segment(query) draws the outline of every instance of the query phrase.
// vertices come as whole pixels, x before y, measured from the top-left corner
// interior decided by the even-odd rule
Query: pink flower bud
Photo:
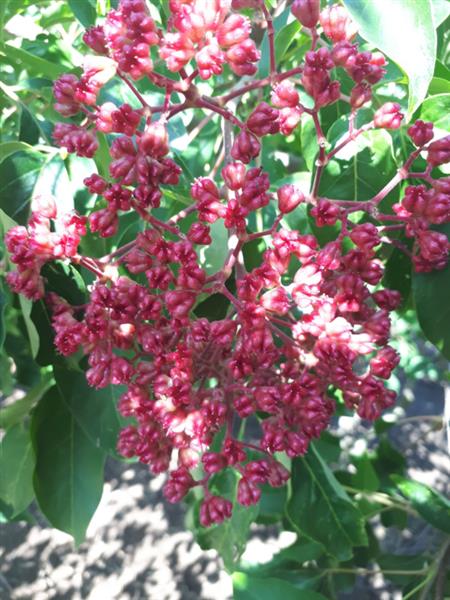
[[[400,305],[401,301],[401,296],[398,291],[394,290],[383,289],[378,291],[373,294],[373,298],[377,305],[381,308],[385,310],[390,311],[394,310]]]
[[[431,166],[435,167],[446,163],[450,161],[450,135],[436,141],[431,144],[428,149],[427,161]]]
[[[225,457],[219,453],[207,452],[203,454],[202,459],[203,467],[206,473],[211,474],[216,473],[223,469],[227,466],[227,461]]]
[[[282,315],[286,314],[289,310],[291,304],[288,296],[284,288],[279,287],[269,291],[262,295],[261,299],[261,303],[264,308],[269,311]]]
[[[160,159],[167,155],[169,151],[169,140],[166,126],[160,120],[149,124],[142,135],[139,140],[139,147],[140,151],[147,155]]]
[[[232,191],[236,191],[242,188],[245,177],[246,172],[246,168],[244,164],[240,163],[230,163],[222,169],[222,176],[224,180],[227,187]]]
[[[293,83],[289,80],[285,80],[275,85],[271,94],[271,100],[274,105],[278,108],[294,108],[298,106],[300,98],[298,93]]]
[[[332,4],[334,5],[328,6],[321,11],[319,19],[324,31],[325,35],[333,42],[349,41],[356,35],[357,29],[344,7],[338,4]]]
[[[231,155],[234,159],[247,164],[259,155],[261,148],[259,141],[253,134],[246,131],[241,131],[235,139],[231,151]]]
[[[265,135],[278,133],[279,129],[279,112],[277,109],[270,107],[266,102],[261,102],[250,115],[247,121],[247,126],[250,131],[259,137],[265,136]]]
[[[419,147],[423,146],[433,139],[434,134],[432,122],[425,122],[419,119],[415,121],[413,125],[409,127],[407,131],[409,136],[415,145]]]
[[[38,213],[43,217],[50,219],[55,219],[57,215],[57,208],[55,198],[49,194],[45,195],[40,194],[32,198],[31,207],[32,211]]]
[[[108,209],[102,209],[90,214],[89,219],[90,228],[92,232],[98,232],[102,238],[113,236],[117,231],[119,223],[116,212],[111,211]]]
[[[216,33],[216,39],[220,46],[227,48],[236,44],[243,42],[249,38],[251,31],[251,25],[249,19],[239,14],[231,14],[226,20],[218,29]]]
[[[351,232],[349,237],[362,251],[366,253],[370,253],[373,247],[379,245],[381,242],[377,227],[370,223],[366,223],[359,225],[355,226]]]
[[[84,185],[86,186],[91,194],[102,194],[106,190],[108,185],[106,181],[102,177],[97,174],[93,174],[83,180]]]
[[[241,505],[246,506],[250,506],[254,504],[257,504],[261,496],[261,492],[260,488],[255,485],[251,483],[244,477],[239,480],[237,495],[237,500]]]
[[[334,225],[339,217],[340,213],[340,208],[335,204],[325,199],[320,199],[315,207],[311,208],[311,215],[315,218],[317,226],[321,227],[329,225]]]
[[[176,290],[174,291],[170,291],[165,294],[165,303],[168,311],[174,318],[181,319],[186,318],[191,310],[195,303],[196,297],[195,293],[188,291]]]
[[[309,28],[315,27],[319,19],[320,7],[320,0],[294,0],[291,9],[292,13],[304,27]]]
[[[249,38],[240,43],[232,46],[226,53],[226,60],[233,71],[235,73],[239,76],[250,75],[255,75],[257,68],[255,64],[260,58],[260,53],[257,49],[255,43],[252,39]]]
[[[163,489],[163,493],[167,500],[172,503],[176,503],[181,501],[193,486],[195,482],[186,467],[182,466],[176,470],[171,472],[169,480],[165,485]]]
[[[231,502],[220,496],[211,496],[204,500],[200,507],[200,522],[203,527],[208,527],[212,525],[221,523],[226,519],[231,517],[232,511],[232,506]]]
[[[54,105],[55,110],[65,117],[73,116],[79,112],[80,108],[80,104],[76,98],[75,100],[75,95],[79,81],[75,75],[69,74],[65,74],[55,81],[53,88],[53,94],[56,101]]]
[[[187,236],[190,241],[196,244],[203,245],[209,245],[212,241],[210,233],[210,229],[207,225],[198,222],[194,222],[191,226],[188,232]]]
[[[393,370],[400,362],[400,356],[394,349],[389,346],[387,346],[378,351],[375,357],[370,360],[370,372],[374,375],[388,380]]]
[[[102,26],[95,26],[88,29],[83,35],[83,40],[85,44],[99,54],[107,54],[107,43],[104,30]]]
[[[346,67],[348,60],[356,54],[357,54],[357,46],[345,40],[335,44],[331,50],[331,57],[333,61],[336,66]]]
[[[434,231],[426,231],[418,237],[421,254],[426,261],[439,263],[442,260],[447,258],[450,246],[446,235],[442,233]]]
[[[356,110],[362,107],[365,103],[369,102],[372,98],[372,92],[371,88],[368,84],[364,83],[359,83],[352,88],[350,98],[350,102],[352,109]]]
[[[403,115],[400,111],[400,105],[397,103],[388,102],[383,105],[375,112],[374,119],[374,124],[376,128],[397,129],[400,127]]]
[[[290,184],[286,184],[279,188],[277,192],[278,203],[278,207],[281,213],[286,214],[293,211],[301,203],[305,200],[304,195],[299,188],[295,186]]]

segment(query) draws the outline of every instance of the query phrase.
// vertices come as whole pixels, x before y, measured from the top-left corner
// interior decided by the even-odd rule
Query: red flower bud
[[[292,13],[304,27],[311,28],[315,27],[319,19],[320,7],[320,0],[294,0],[291,9]]]
[[[250,115],[247,121],[247,126],[250,131],[259,137],[260,137],[270,134],[274,134],[279,132],[279,112],[277,109],[270,107],[266,102],[261,102]]]
[[[332,4],[334,5],[328,6],[321,11],[319,19],[325,34],[330,40],[334,42],[349,41],[356,35],[357,31],[356,25],[353,22],[348,14],[347,10],[342,6],[338,4]]]
[[[425,122],[421,120],[416,120],[414,124],[408,128],[407,132],[409,136],[412,140],[415,145],[419,147],[423,146],[433,139],[434,134],[432,122]]]
[[[278,207],[281,213],[286,214],[293,211],[297,206],[305,200],[304,194],[302,193],[300,189],[295,186],[290,184],[286,184],[279,188],[277,192],[278,202]]]
[[[374,119],[374,124],[376,128],[397,129],[400,127],[403,115],[400,111],[400,105],[397,103],[388,102],[383,105],[375,112]]]
[[[261,148],[259,141],[253,134],[246,131],[241,131],[235,139],[231,151],[231,155],[234,159],[247,164],[259,155]]]
[[[450,161],[450,135],[433,142],[428,149],[427,162],[434,167],[444,164]]]

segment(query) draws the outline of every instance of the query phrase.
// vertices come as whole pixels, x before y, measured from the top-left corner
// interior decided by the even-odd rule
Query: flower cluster
[[[257,67],[255,63],[259,60],[260,54],[254,42],[250,37],[251,27],[249,19],[239,14],[234,13],[230,14],[230,0],[225,0],[170,0],[171,18],[170,23],[175,32],[169,32],[164,36],[160,50],[160,56],[165,60],[167,67],[170,71],[177,72],[181,70],[195,58],[199,76],[205,80],[222,73],[224,63],[228,64],[234,73],[240,76],[255,74]]]
[[[290,475],[274,454],[282,451],[290,458],[307,453],[308,445],[330,424],[337,398],[362,418],[373,420],[395,401],[395,395],[385,384],[400,358],[389,344],[390,314],[401,303],[399,292],[382,287],[383,265],[378,251],[383,244],[396,244],[410,255],[418,272],[443,268],[448,258],[449,242],[434,226],[450,222],[450,177],[437,178],[435,168],[450,160],[450,137],[435,140],[432,124],[418,120],[407,131],[415,148],[392,181],[370,200],[326,198],[319,194],[322,170],[339,150],[370,128],[399,129],[403,118],[399,104],[388,102],[373,112],[372,120],[356,130],[356,113],[371,101],[374,86],[383,78],[385,61],[379,53],[361,52],[353,41],[357,30],[343,7],[335,4],[320,11],[319,0],[293,0],[292,13],[311,34],[311,45],[303,64],[285,73],[277,73],[272,18],[262,0],[171,0],[167,33],[158,30],[143,0],[121,0],[104,23],[86,32],[84,40],[98,55],[86,58],[81,78],[65,74],[54,84],[55,107],[68,121],[55,125],[54,142],[79,156],[93,157],[98,149],[97,132],[108,135],[111,160],[107,177],[94,173],[83,181],[100,205],[87,216],[59,214],[54,201],[41,198],[34,203],[28,227],[15,227],[7,234],[7,248],[18,269],[7,276],[12,289],[34,299],[45,297],[51,309],[57,350],[66,357],[80,350],[88,357],[87,381],[92,386],[126,385],[118,410],[134,422],[122,430],[117,448],[126,457],[137,457],[155,473],[170,471],[164,495],[177,503],[196,485],[205,490],[199,518],[204,527],[221,522],[232,514],[231,501],[211,491],[217,474],[231,468],[238,474],[237,502],[247,507],[260,501],[261,485],[282,486]],[[191,185],[192,204],[165,220],[156,217],[166,188],[178,184],[182,169],[171,157],[167,122],[181,111],[194,109],[220,114],[228,134],[235,128],[219,177],[198,177]],[[251,162],[261,153],[261,139],[271,134],[291,135],[305,114],[312,117],[318,141],[316,167],[308,194],[290,183],[273,190],[268,172]],[[271,68],[270,77],[252,81],[223,97],[202,97],[194,81],[221,74],[225,61],[237,76],[255,75],[259,52],[250,36],[250,20],[237,12],[242,8],[260,9],[267,25]],[[74,307],[54,293],[46,293],[40,267],[54,259],[68,260],[95,274],[87,304]],[[145,226],[135,239],[100,259],[78,255],[78,246],[88,224],[92,232],[106,238],[116,235],[122,214],[135,211]],[[320,123],[320,109],[340,99],[349,102],[349,136],[328,152]],[[304,204],[317,227],[340,225],[335,239],[321,246],[313,234],[288,228],[284,217]],[[221,222],[229,237],[224,263],[213,273],[207,271],[200,249],[213,243],[211,225]],[[116,75],[134,92],[139,105],[99,103],[100,90]],[[270,97],[255,104],[242,121],[226,107],[228,101],[249,91],[270,87]],[[195,315],[201,300],[215,293],[228,302],[227,314],[214,320]],[[424,181],[406,188],[402,199],[388,215],[380,212],[380,203],[396,185],[411,177]],[[163,105],[151,108],[129,77],[136,81],[146,76],[162,91]],[[257,239],[266,241],[258,266],[246,271],[243,248]],[[252,218],[272,203],[276,215],[266,230],[251,231]],[[156,73],[149,53],[155,45],[177,80]],[[353,81],[349,96],[343,96],[335,74],[344,73]],[[245,421],[251,417],[259,423],[259,434],[245,432]],[[420,154],[426,159],[426,170],[418,174],[411,170]],[[389,234],[403,232],[409,247]],[[311,97],[308,106],[301,102],[300,89]],[[350,217],[360,210],[366,214],[361,222]],[[185,99],[173,105],[174,91]],[[323,45],[316,49],[321,31]]]

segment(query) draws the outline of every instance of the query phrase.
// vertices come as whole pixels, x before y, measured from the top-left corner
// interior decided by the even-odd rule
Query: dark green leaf
[[[118,395],[117,386],[111,386],[97,390],[89,386],[84,372],[71,370],[60,367],[54,367],[55,379],[62,398],[74,417],[77,423],[95,446],[100,448],[112,454],[116,454],[116,445],[121,424],[116,407],[116,400]]]
[[[96,12],[95,8],[89,0],[68,0],[68,3],[78,21],[86,28],[88,28],[95,24],[96,18]]]
[[[31,389],[25,396],[6,406],[0,409],[0,428],[6,429],[21,421],[25,416],[29,414],[31,410],[49,388],[54,383],[52,375],[48,373],[43,375],[42,380]]]
[[[396,475],[392,475],[391,478],[405,497],[411,502],[413,506],[424,519],[435,527],[449,534],[450,534],[450,501],[442,495],[426,485]]]
[[[352,477],[351,486],[358,489],[375,492],[379,488],[380,482],[375,470],[369,457],[367,454],[362,454],[364,455],[352,457],[352,461],[356,468],[356,472]]]
[[[432,121],[437,128],[447,131],[450,131],[450,93],[443,94],[440,94],[427,98],[424,102],[421,109],[420,116],[421,120]]]
[[[34,496],[32,479],[35,462],[34,454],[28,429],[23,425],[16,425],[7,431],[0,444],[0,499],[9,506],[8,517],[10,518],[24,511],[31,502]]]
[[[412,114],[425,98],[434,70],[437,41],[431,0],[422,0],[418,2],[412,2],[408,0],[378,0],[374,2],[362,2],[358,0],[344,0],[344,3],[358,27],[360,35],[378,48],[401,67],[408,77],[409,81],[409,114]],[[399,24],[401,24],[401,35],[399,35]]]
[[[427,273],[413,273],[413,292],[418,318],[421,328],[425,335],[431,342],[437,346],[444,356],[450,359],[450,263],[448,263],[444,269]],[[438,229],[450,236],[450,223]]]
[[[0,208],[12,219],[21,225],[25,224],[28,218],[29,212],[29,204],[35,187],[45,160],[41,154],[34,152],[27,152],[21,151],[15,153],[4,160],[0,165]]]
[[[57,388],[53,386],[40,402],[33,416],[32,425],[32,434],[36,457],[36,466],[34,478],[34,488],[40,508],[53,526],[72,535],[77,545],[83,541],[87,527],[100,501],[103,485],[103,471],[105,455],[101,450],[95,447],[77,423]]]
[[[1,162],[13,154],[20,151],[27,151],[32,149],[30,145],[22,141],[11,141],[9,142],[5,142],[0,145],[0,162]]]
[[[366,545],[368,540],[365,533],[363,519],[354,505],[332,473],[313,446],[311,446],[305,457],[295,459],[293,463],[292,476],[292,496],[287,508],[288,517],[297,531],[312,540],[322,544],[327,553],[341,560],[349,560],[352,556],[352,547]]]
[[[234,600],[273,600],[280,597],[284,600],[326,600],[325,596],[315,591],[302,589],[301,591],[293,585],[283,580],[272,577],[265,577],[261,578],[252,576],[242,572],[237,572],[233,574],[233,584]]]

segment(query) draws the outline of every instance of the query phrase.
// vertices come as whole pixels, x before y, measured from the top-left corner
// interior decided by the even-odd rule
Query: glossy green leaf
[[[324,170],[321,181],[319,192],[321,196],[351,200],[367,200],[373,197],[396,173],[396,166],[393,156],[392,138],[386,131],[380,130],[365,132],[353,142],[348,144],[332,158]],[[333,142],[333,146],[339,143],[341,139],[346,138],[346,134],[338,135],[342,130],[343,120],[335,123],[331,128],[328,135],[328,139]]]
[[[37,152],[27,152],[21,151],[13,154],[1,162],[0,167],[0,208],[13,220],[22,225],[26,223],[28,218],[30,201],[45,161],[45,157]]]
[[[210,229],[212,241],[210,245],[203,247],[199,250],[200,259],[202,268],[210,275],[217,273],[218,271],[222,269],[229,252],[228,246],[229,244],[228,235],[228,231],[222,220],[217,220],[215,223],[211,224]]]
[[[34,454],[28,429],[23,425],[16,425],[7,431],[0,444],[0,500],[9,506],[8,517],[10,518],[24,511],[30,504],[34,496],[32,481],[33,473],[35,462]]]
[[[77,423],[57,388],[53,387],[46,394],[39,404],[33,416],[32,425],[33,443],[36,455],[36,465],[34,477],[34,488],[37,500],[42,511],[53,526],[72,535],[77,545],[83,541],[87,527],[100,501],[103,487],[103,471],[105,455],[103,451],[95,447]]]
[[[362,455],[352,457],[352,462],[356,468],[356,472],[352,477],[351,482],[351,486],[358,489],[375,492],[379,488],[380,482],[375,470],[369,457],[366,453]]]
[[[5,142],[0,145],[0,163],[11,155],[19,151],[26,151],[31,149],[30,145],[24,142],[20,141],[13,141],[9,142]]]
[[[55,366],[54,371],[56,383],[62,398],[74,417],[77,423],[95,446],[101,448],[105,451],[115,455],[117,442],[121,424],[116,407],[116,402],[119,394],[117,386],[110,386],[98,390],[91,387],[87,384],[85,372],[75,371]]]
[[[429,273],[419,273],[413,272],[413,294],[419,323],[424,334],[431,342],[437,346],[444,356],[450,359],[450,262],[446,266],[443,270],[436,270]],[[446,233],[450,239],[450,224],[439,227],[439,231]]]
[[[67,68],[55,62],[51,62],[27,51],[6,43],[0,45],[0,53],[3,53],[10,61],[19,63],[18,64],[22,67],[27,69],[30,74],[37,75],[42,75],[47,77],[52,80],[67,72]]]
[[[303,589],[299,589],[286,581],[273,577],[257,577],[241,572],[235,572],[233,575],[233,594],[234,600],[272,600],[279,598],[285,600],[326,600],[325,596],[315,591]]]
[[[437,27],[444,22],[446,18],[450,15],[450,4],[449,0],[431,0],[431,5],[435,27]]]
[[[28,335],[32,357],[35,358],[37,355],[39,350],[40,340],[38,331],[31,317],[32,301],[20,294],[19,296],[19,300],[21,308],[21,313],[24,320]]]
[[[25,416],[29,414],[31,410],[45,393],[54,383],[52,374],[48,373],[43,375],[42,380],[31,389],[27,393],[24,397],[19,399],[12,403],[4,407],[0,408],[0,428],[7,429],[20,422]]]
[[[450,131],[450,93],[440,94],[427,98],[424,102],[421,108],[420,117],[423,120],[433,122],[436,127],[445,131]]]
[[[442,495],[428,486],[393,474],[391,478],[401,492],[411,503],[420,515],[428,522],[435,527],[450,535],[450,501]]]
[[[93,26],[95,23],[97,15],[95,7],[89,0],[68,0],[68,3],[75,16],[82,25],[86,28]]]
[[[312,445],[305,457],[295,459],[293,463],[292,476],[292,495],[287,507],[287,514],[291,522],[297,531],[312,540],[322,544],[326,552],[340,560],[347,560],[351,558],[353,546],[362,546],[367,544],[367,539],[364,527],[364,522],[359,512],[314,447]]]
[[[361,0],[344,0],[344,3],[353,19],[357,24],[360,35],[378,48],[401,67],[408,77],[409,83],[409,96],[408,111],[411,115],[423,101],[427,93],[428,87],[433,76],[436,54],[437,40],[435,26],[433,19],[432,0],[397,0],[393,2],[389,0],[378,0],[374,2],[361,2]],[[401,23],[401,31],[398,30]]]

